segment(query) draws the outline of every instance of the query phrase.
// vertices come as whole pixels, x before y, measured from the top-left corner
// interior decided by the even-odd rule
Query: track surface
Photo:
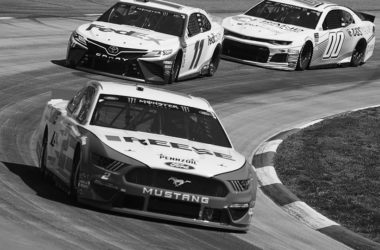
[[[40,182],[34,151],[34,132],[46,102],[54,92],[67,96],[90,79],[111,80],[115,79],[70,69],[60,66],[65,55],[66,43],[70,32],[86,19],[69,17],[89,13],[99,13],[113,1],[68,1],[63,4],[52,1],[1,1],[1,5],[9,7],[0,10],[0,16],[31,17],[27,19],[0,20],[0,100],[0,249],[193,249],[347,249],[343,245],[303,225],[286,214],[259,191],[254,219],[250,231],[246,234],[241,234],[203,229],[184,225],[107,213],[72,204],[67,199],[65,195],[51,185]],[[207,98],[215,108],[223,122],[236,148],[248,157],[259,144],[274,133],[300,123],[350,109],[379,103],[380,85],[380,50],[376,49],[374,57],[364,66],[357,68],[327,69],[301,72],[281,72],[223,61],[215,77],[181,82],[164,88],[175,90]],[[216,7],[216,1],[211,1],[208,10],[221,13],[227,10]],[[234,8],[248,8],[247,1],[241,1]],[[375,2],[368,0],[370,8],[380,6]],[[64,16],[65,18],[41,18],[37,16]],[[32,9],[27,13],[21,10],[25,5]],[[192,0],[193,5],[197,5],[197,0]]]

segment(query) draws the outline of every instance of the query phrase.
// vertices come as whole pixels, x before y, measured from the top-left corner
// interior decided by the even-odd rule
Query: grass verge
[[[351,230],[380,243],[380,107],[347,113],[323,121],[291,135],[279,146],[275,159],[275,168],[281,180],[294,194],[321,213]]]

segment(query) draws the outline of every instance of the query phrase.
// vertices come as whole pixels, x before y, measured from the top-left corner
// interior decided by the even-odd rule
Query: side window
[[[85,92],[86,88],[86,87],[78,91],[75,95],[70,101],[67,106],[67,110],[70,114],[74,112],[77,109],[78,105],[79,104],[84,92]]]
[[[354,23],[354,20],[352,16],[349,12],[342,10],[341,13],[341,21],[342,27],[344,27],[348,26],[353,23]]]
[[[324,31],[325,30],[336,29],[341,27],[341,11],[339,10],[331,10],[326,16],[322,26]]]
[[[189,37],[196,35],[203,32],[209,31],[211,28],[211,24],[207,17],[204,15],[200,13],[194,13],[190,15],[188,27],[188,33]]]
[[[91,86],[90,86],[81,90],[71,101],[68,106],[68,110],[71,114],[73,118],[74,118],[79,121],[77,122],[83,123],[86,119],[94,97],[95,91],[95,89]],[[73,103],[72,107],[70,104]]]
[[[198,18],[198,14],[200,13],[194,13],[190,15],[188,26],[188,36],[191,37],[200,33],[201,33],[201,28],[199,24]]]
[[[205,32],[211,30],[211,24],[207,17],[205,15],[201,14],[200,15],[201,26],[202,32]]]

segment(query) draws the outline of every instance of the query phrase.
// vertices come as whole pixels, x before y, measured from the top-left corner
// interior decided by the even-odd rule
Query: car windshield
[[[224,131],[215,114],[211,113],[207,111],[191,107],[145,99],[112,95],[100,95],[94,112],[90,124],[98,126],[120,129],[172,136],[203,143],[211,144],[231,148],[231,145]]]
[[[117,3],[110,9],[103,14],[98,20],[99,21],[123,25],[127,25],[134,26],[151,30],[158,32],[176,36],[180,37],[183,33],[186,16],[183,14],[154,9],[132,4],[122,3]]]
[[[286,4],[273,1],[263,1],[249,10],[245,14],[250,16],[262,18],[268,20],[277,22],[287,24],[304,27],[304,28],[315,29],[318,23],[321,13],[317,11],[297,6],[291,5]]]

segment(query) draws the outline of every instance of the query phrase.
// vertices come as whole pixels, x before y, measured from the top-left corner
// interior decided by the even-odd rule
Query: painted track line
[[[380,249],[380,244],[353,232],[326,217],[313,209],[304,202],[300,201],[298,197],[288,190],[286,186],[282,184],[276,173],[274,166],[274,159],[278,147],[286,137],[299,131],[304,128],[311,126],[324,120],[332,118],[342,114],[379,106],[377,105],[353,110],[339,114],[312,121],[306,124],[301,125],[289,130],[282,131],[264,142],[256,149],[252,157],[252,163],[255,168],[262,191],[286,212],[309,227],[322,233],[346,245],[355,249],[366,250],[376,250]]]

